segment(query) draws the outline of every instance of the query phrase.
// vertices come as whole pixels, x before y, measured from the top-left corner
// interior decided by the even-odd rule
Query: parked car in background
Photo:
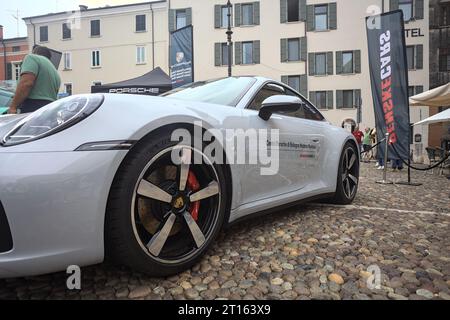
[[[11,103],[14,93],[10,91],[6,90],[0,88],[0,115],[6,114],[9,108],[9,106]]]

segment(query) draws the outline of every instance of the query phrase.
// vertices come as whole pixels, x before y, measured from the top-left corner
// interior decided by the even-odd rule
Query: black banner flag
[[[408,69],[406,53],[403,12],[398,10],[375,16],[367,17],[366,21],[368,44],[368,49],[371,83],[378,140],[384,139],[386,132],[390,132],[390,141],[395,147],[401,157],[405,160],[409,158],[410,140],[410,123],[408,89]],[[378,148],[378,157],[384,157],[384,144]],[[390,147],[388,157],[390,159],[399,159]]]
[[[171,40],[170,55],[170,73],[173,89],[183,85],[194,82],[193,48],[193,26],[188,26],[172,32],[170,36]]]

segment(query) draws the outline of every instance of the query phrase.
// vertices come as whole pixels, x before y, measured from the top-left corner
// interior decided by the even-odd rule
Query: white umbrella
[[[431,90],[422,93],[414,96],[410,97],[409,102],[410,106],[450,106],[450,83]]]
[[[450,122],[450,108],[423,120],[414,124],[415,125],[421,125],[434,123],[443,122]]]

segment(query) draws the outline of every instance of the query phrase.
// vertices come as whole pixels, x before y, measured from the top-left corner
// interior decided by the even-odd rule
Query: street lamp
[[[228,12],[227,16],[228,18],[228,26],[226,34],[227,34],[228,55],[228,76],[231,77],[232,75],[232,57],[233,53],[232,48],[232,35],[233,33],[231,29],[231,25],[232,5],[230,1],[230,0],[228,0],[227,4]]]

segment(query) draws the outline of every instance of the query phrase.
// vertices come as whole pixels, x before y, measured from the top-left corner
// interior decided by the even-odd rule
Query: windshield
[[[231,106],[236,106],[247,91],[256,81],[256,79],[249,77],[232,77],[206,81],[201,81],[177,88],[162,95],[165,97],[173,98],[190,101],[194,101],[210,103]]]

